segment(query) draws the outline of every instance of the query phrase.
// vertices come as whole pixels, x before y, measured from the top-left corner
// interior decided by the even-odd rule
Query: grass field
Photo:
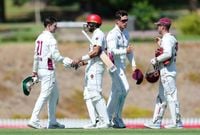
[[[44,130],[28,129],[0,129],[0,135],[199,135],[200,133],[200,129],[161,129],[157,130],[147,129],[88,129],[90,130],[82,129],[60,129],[48,130],[42,129]]]

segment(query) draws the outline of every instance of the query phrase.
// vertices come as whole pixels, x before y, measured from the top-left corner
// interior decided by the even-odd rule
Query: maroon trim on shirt
[[[54,70],[53,66],[53,62],[52,59],[48,58],[47,65],[48,63],[48,70]]]

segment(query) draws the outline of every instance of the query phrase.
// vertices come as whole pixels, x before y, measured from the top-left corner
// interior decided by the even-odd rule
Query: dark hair
[[[171,24],[159,24],[156,26],[164,26],[168,31],[170,28]]]
[[[57,22],[56,18],[52,17],[48,17],[44,19],[44,26],[45,28],[48,24],[52,24],[56,22]]]
[[[124,16],[128,16],[128,15],[127,11],[123,10],[118,10],[115,14],[115,19],[121,20],[119,19],[122,19],[120,18]]]
[[[168,25],[165,25],[166,29],[169,30],[171,25],[172,24]]]

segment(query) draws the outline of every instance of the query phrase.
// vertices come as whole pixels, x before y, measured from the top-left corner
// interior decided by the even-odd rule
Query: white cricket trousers
[[[106,103],[103,96],[102,95],[102,83],[103,79],[104,67],[100,65],[97,63],[94,64],[88,65],[86,69],[85,80],[84,97],[88,111],[90,119],[93,124],[96,124],[97,117],[99,118],[100,122],[102,122],[108,124],[109,124],[109,120],[107,110]]]
[[[176,78],[173,76],[165,75],[167,76],[162,75],[160,80],[159,87],[159,93],[156,102],[156,104],[153,118],[153,122],[155,120],[157,116],[163,117],[166,107],[168,104],[170,111],[173,123],[175,125],[178,118],[177,117],[180,113],[179,103],[178,100],[177,95]],[[163,107],[162,103],[166,104]],[[162,110],[163,111],[158,111],[158,110]],[[160,103],[161,105],[159,105]]]
[[[51,125],[56,123],[56,115],[55,117],[56,112],[56,108],[58,101],[59,95],[57,85],[55,72],[54,70],[40,69],[39,68],[38,73],[39,78],[41,81],[41,91],[39,96],[37,100],[34,108],[32,113],[31,120],[31,121],[38,122],[39,122],[39,115],[44,105],[47,103],[48,115],[48,124]]]
[[[121,69],[116,69],[118,70],[110,74],[112,81],[111,92],[108,100],[107,107],[109,118],[111,121],[113,117],[121,118],[122,114],[123,107],[125,102],[125,99],[127,95],[129,90],[129,86],[124,70],[120,68]]]

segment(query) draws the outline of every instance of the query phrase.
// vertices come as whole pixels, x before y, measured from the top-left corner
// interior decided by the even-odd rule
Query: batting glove
[[[152,65],[156,65],[158,62],[156,57],[152,59],[151,58],[151,63]]]

